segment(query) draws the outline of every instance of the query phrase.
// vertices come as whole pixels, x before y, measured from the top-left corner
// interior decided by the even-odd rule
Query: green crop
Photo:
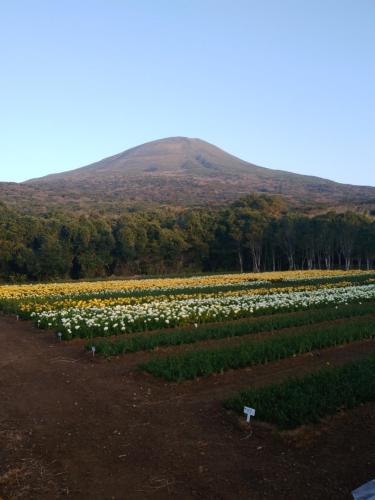
[[[157,347],[190,344],[200,341],[242,336],[264,332],[279,330],[284,328],[297,327],[326,321],[353,317],[367,315],[375,312],[375,302],[360,304],[340,305],[336,308],[331,305],[299,313],[292,313],[276,314],[263,318],[229,322],[222,324],[172,331],[168,331],[149,334],[138,334],[130,335],[125,338],[113,340],[98,340],[87,344],[86,348],[90,350],[94,345],[97,353],[107,357],[140,351],[151,350]]]
[[[323,369],[315,373],[299,378],[289,379],[280,384],[274,384],[260,388],[255,388],[243,391],[239,395],[224,403],[225,407],[241,414],[244,406],[250,406],[256,409],[256,418],[276,425],[282,429],[291,429],[303,424],[318,422],[322,417],[335,413],[341,409],[349,409],[370,401],[375,401],[375,355],[365,360],[349,363],[337,368]]]
[[[162,357],[156,357],[140,365],[140,368],[152,374],[163,378],[169,381],[180,381],[222,372],[231,369],[236,369],[261,364],[320,349],[347,343],[367,338],[375,338],[375,319],[371,318],[366,321],[353,320],[340,324],[326,325],[318,327],[313,327],[308,331],[287,335],[278,335],[255,341],[250,340],[237,345],[209,349],[193,350],[177,355]]]

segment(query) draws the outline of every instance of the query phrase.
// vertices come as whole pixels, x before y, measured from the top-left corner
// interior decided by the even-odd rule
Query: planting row
[[[58,300],[67,298],[81,300],[85,300],[89,298],[105,298],[149,295],[154,296],[161,294],[173,294],[177,293],[186,294],[218,292],[230,289],[239,289],[256,288],[261,286],[269,287],[332,283],[344,280],[354,283],[367,281],[375,278],[375,273],[371,272],[357,271],[344,272],[340,271],[294,271],[292,272],[280,272],[270,273],[215,275],[184,278],[141,279],[87,282],[77,282],[21,285],[8,285],[0,286],[0,306],[5,305],[12,300],[14,304],[24,301],[41,302]]]
[[[29,300],[25,302],[13,304],[13,310],[19,314],[23,319],[28,319],[32,313],[38,313],[55,310],[100,308],[122,306],[145,304],[152,302],[185,301],[191,299],[199,300],[211,298],[239,297],[249,295],[270,295],[276,293],[293,293],[298,291],[303,292],[335,287],[338,288],[350,286],[352,283],[346,280],[333,283],[315,284],[303,284],[287,286],[286,282],[280,283],[273,287],[255,286],[238,286],[228,287],[224,290],[212,292],[212,291],[188,293],[175,292],[170,294],[160,293],[156,293],[153,295],[135,294],[131,295],[127,292],[119,296],[105,297],[90,297],[77,299],[73,298],[41,300],[40,298],[36,301]],[[361,284],[368,284],[367,280]],[[358,286],[358,279],[356,283]]]
[[[243,320],[194,328],[168,332],[164,331],[147,334],[143,333],[125,336],[119,339],[101,339],[87,343],[87,347],[90,351],[94,346],[97,354],[109,357],[127,353],[149,350],[164,346],[173,346],[185,344],[191,344],[199,341],[237,337],[258,333],[278,330],[286,328],[295,327],[344,318],[358,317],[370,314],[375,314],[375,302],[367,302],[363,304],[342,305],[335,307],[326,307],[295,313],[275,314],[265,318]]]
[[[375,285],[352,286],[333,288],[324,288],[310,291],[236,296],[164,301],[152,301],[147,303],[130,305],[121,305],[106,307],[72,308],[40,312],[31,314],[37,325],[42,328],[53,328],[62,333],[63,338],[105,336],[163,328],[219,321],[250,317],[255,315],[272,314],[276,312],[285,312],[320,307],[325,304],[335,305],[375,300]]]
[[[349,409],[371,401],[375,401],[375,355],[367,359],[357,362],[353,362],[337,368],[322,369],[318,372],[299,378],[294,378],[287,380],[281,384],[275,384],[259,388],[242,391],[239,395],[224,403],[225,407],[242,414],[244,406],[256,407],[256,419],[275,424],[282,429],[291,429],[303,424],[313,423],[328,415],[333,414],[342,409]]]
[[[231,369],[236,369],[270,362],[315,350],[375,337],[375,317],[361,321],[357,319],[349,320],[345,323],[311,327],[308,331],[299,332],[295,334],[283,335],[279,334],[260,340],[254,341],[250,340],[237,345],[214,348],[188,351],[181,354],[162,357],[156,357],[140,365],[140,368],[156,376],[161,377],[169,381],[182,381],[225,371]]]

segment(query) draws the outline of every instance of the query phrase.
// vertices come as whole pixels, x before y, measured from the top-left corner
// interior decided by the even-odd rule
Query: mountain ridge
[[[23,195],[39,207],[47,202],[51,205],[80,209],[98,207],[115,210],[139,204],[154,204],[178,207],[220,205],[231,202],[251,192],[273,195],[281,195],[296,205],[322,205],[333,206],[348,203],[360,204],[375,203],[375,187],[350,185],[314,176],[300,174],[258,166],[237,157],[201,139],[178,136],[156,140],[139,145],[91,164],[74,169],[27,180],[22,183],[0,183],[0,198],[8,203],[15,196],[21,204]]]
[[[97,161],[80,167],[46,175],[39,177],[28,179],[20,184],[29,183],[56,178],[62,176],[66,177],[70,174],[81,172],[89,168],[92,170],[98,165],[119,159],[125,158],[135,152],[143,151],[145,147],[167,143],[175,143],[179,142],[190,143],[199,143],[214,148],[226,156],[238,161],[255,169],[266,170],[273,173],[284,174],[288,174],[314,180],[322,180],[344,186],[371,188],[375,188],[374,186],[366,185],[356,185],[345,183],[343,183],[330,179],[323,178],[315,175],[295,173],[288,170],[270,168],[261,166],[247,161],[227,152],[219,147],[198,138],[190,138],[182,136],[176,136],[150,141],[133,147],[116,154],[109,156]]]

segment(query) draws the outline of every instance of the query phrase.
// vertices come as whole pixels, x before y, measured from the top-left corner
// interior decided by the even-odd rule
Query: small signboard
[[[375,479],[373,480],[368,482],[356,489],[352,491],[352,495],[354,499],[355,500],[374,500],[375,498]]]
[[[243,411],[246,416],[246,420],[249,424],[251,416],[255,416],[255,409],[254,409],[250,407],[245,406]]]

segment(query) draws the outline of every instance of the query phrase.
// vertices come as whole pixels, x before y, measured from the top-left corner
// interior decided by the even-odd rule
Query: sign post
[[[245,406],[243,411],[246,416],[246,420],[249,424],[252,416],[255,416],[256,411],[253,408]]]

